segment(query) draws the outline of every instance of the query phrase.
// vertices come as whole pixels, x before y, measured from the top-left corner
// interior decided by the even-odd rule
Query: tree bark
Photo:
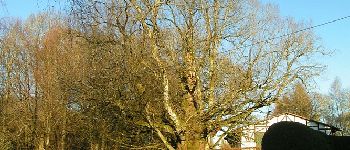
[[[187,140],[178,145],[178,148],[176,149],[181,150],[204,150],[206,149],[207,141],[204,139],[190,139],[192,140]]]

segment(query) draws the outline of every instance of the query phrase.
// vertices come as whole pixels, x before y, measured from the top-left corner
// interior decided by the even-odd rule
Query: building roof
[[[301,118],[302,119],[306,120],[310,122],[314,122],[322,125],[330,127],[331,130],[334,131],[342,131],[341,129],[332,125],[327,124],[322,122],[310,119],[307,118],[296,114],[290,113],[286,112],[288,113],[282,113],[277,115],[273,115],[269,116],[266,120],[263,121],[265,121],[269,120],[275,117],[277,117],[283,115],[290,115]]]

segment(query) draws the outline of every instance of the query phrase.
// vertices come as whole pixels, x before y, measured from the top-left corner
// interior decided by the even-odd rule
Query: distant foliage
[[[307,92],[303,84],[299,83],[294,86],[294,90],[289,94],[284,95],[282,99],[276,102],[276,107],[274,111],[274,114],[289,113],[291,113],[299,115],[307,118],[312,119],[318,120],[318,118],[316,114],[316,112],[314,112],[312,100],[310,96]]]

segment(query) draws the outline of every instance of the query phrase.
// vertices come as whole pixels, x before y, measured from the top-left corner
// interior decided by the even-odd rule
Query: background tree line
[[[296,22],[291,18],[280,17],[276,7],[269,4],[263,4],[255,0],[230,1],[232,0],[208,1],[116,0],[76,0],[66,2],[68,12],[34,14],[26,20],[7,19],[1,23],[0,40],[0,120],[0,149],[133,149],[210,149],[221,143],[213,138],[219,132],[223,133],[218,138],[223,139],[226,135],[254,122],[251,114],[258,109],[273,104],[285,94],[298,81],[307,81],[321,72],[323,67],[314,60],[315,56],[326,54],[312,31],[296,32],[308,24]],[[273,38],[281,35],[286,35],[281,38]]]
[[[294,86],[294,90],[289,93],[285,95],[276,103],[273,115],[277,115],[283,113],[291,113],[302,116],[306,118],[314,120],[319,121],[332,125],[341,129],[342,131],[337,134],[344,135],[350,135],[350,112],[349,108],[350,104],[350,95],[349,90],[342,87],[341,82],[339,78],[335,78],[329,90],[329,93],[323,94],[312,92],[308,92],[308,91],[303,84],[299,83]]]

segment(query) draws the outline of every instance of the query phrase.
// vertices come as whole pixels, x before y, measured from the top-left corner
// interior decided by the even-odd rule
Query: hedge
[[[325,134],[321,132],[312,129],[300,123],[292,122],[280,122],[276,123],[269,127],[268,131],[264,135],[262,141],[262,150],[334,150],[333,141]]]

